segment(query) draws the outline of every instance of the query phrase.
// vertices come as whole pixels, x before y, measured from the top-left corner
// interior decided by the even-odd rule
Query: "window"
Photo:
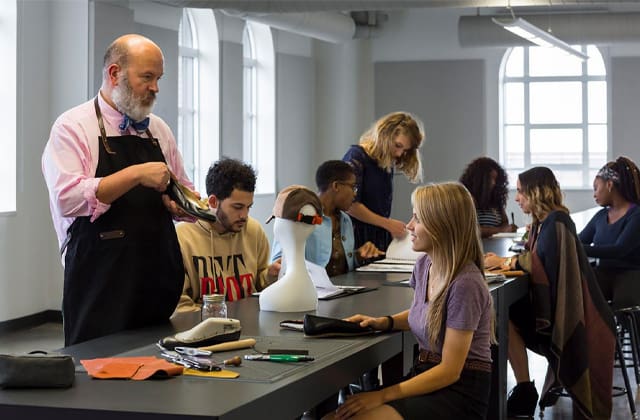
[[[554,48],[532,47],[515,47],[508,52],[503,63],[502,80],[501,123],[501,160],[508,172],[511,179],[516,179],[517,174],[533,166],[548,166],[553,170],[563,188],[591,188],[592,181],[597,171],[607,160],[607,93],[606,72],[603,57],[595,46],[577,46],[591,58],[581,61]]]
[[[218,63],[219,57],[217,28],[213,12],[205,9],[190,9],[184,8],[179,33],[178,122],[177,142],[184,161],[185,170],[199,192],[204,196],[206,176],[209,166],[219,158],[219,76]]]
[[[190,179],[195,181],[194,173],[196,168],[196,164],[194,159],[197,154],[196,149],[199,142],[197,126],[199,117],[197,108],[198,102],[198,60],[197,37],[189,9],[184,9],[180,25],[179,38],[179,65],[178,88],[178,143],[184,162],[185,170]]]
[[[258,174],[256,186],[256,194],[275,194],[275,64],[273,43],[271,31],[268,26],[252,22],[246,22],[243,34],[243,159],[254,167]]]
[[[257,74],[257,62],[254,37],[251,27],[248,23],[243,32],[243,155],[245,160],[252,163],[257,162],[256,150],[257,141],[256,118],[257,111],[256,106]]]
[[[17,10],[16,1],[4,2],[0,10],[0,55],[3,59],[3,64],[0,70],[3,82],[0,86],[0,124],[3,128],[3,134],[0,138],[0,180],[0,213],[16,212],[16,134],[16,123],[17,119],[16,112],[16,93],[17,77],[16,73],[17,57]]]

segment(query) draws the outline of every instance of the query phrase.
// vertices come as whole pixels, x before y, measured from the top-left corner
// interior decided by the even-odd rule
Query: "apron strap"
[[[112,154],[116,154],[110,147],[108,143],[108,139],[104,125],[103,120],[102,114],[99,105],[98,97],[97,94],[94,100],[94,105],[99,127],[100,131],[100,137],[104,147],[107,153]],[[148,127],[145,132],[151,140],[154,145],[158,147],[158,142],[153,136]]]

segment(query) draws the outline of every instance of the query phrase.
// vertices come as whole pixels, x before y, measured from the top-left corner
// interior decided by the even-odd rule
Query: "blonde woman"
[[[534,415],[538,394],[530,378],[526,347],[546,357],[550,365],[540,407],[552,405],[558,397],[547,390],[560,385],[571,395],[575,408],[582,418],[610,418],[613,363],[615,344],[613,316],[599,288],[582,246],[576,234],[575,227],[563,202],[560,187],[552,171],[545,167],[535,167],[519,174],[515,200],[524,212],[531,215],[532,221],[526,252],[522,256],[505,258],[488,252],[485,258],[486,268],[502,267],[523,269],[529,273],[529,294],[511,306],[509,327],[508,356],[517,384],[508,397],[507,408],[509,417]]]
[[[353,220],[355,240],[355,248],[359,248],[369,240],[379,249],[385,251],[393,237],[403,238],[406,234],[406,226],[402,221],[389,218],[392,204],[394,171],[401,171],[413,183],[421,181],[422,172],[419,148],[424,137],[422,123],[414,116],[405,112],[395,112],[384,116],[374,123],[372,127],[361,136],[359,145],[352,145],[342,159],[352,165],[355,171],[357,192],[355,201],[348,212]]]
[[[412,196],[413,216],[408,225],[414,250],[427,252],[416,263],[410,282],[415,291],[413,303],[409,309],[391,316],[375,317],[355,315],[347,319],[380,330],[411,330],[419,343],[420,353],[409,376],[402,382],[377,391],[355,394],[336,410],[335,417],[339,419],[354,418],[380,419],[427,418],[484,419],[487,412],[491,382],[491,364],[490,345],[494,338],[492,301],[485,280],[482,267],[482,250],[474,203],[470,194],[460,183],[444,183],[417,187]]]

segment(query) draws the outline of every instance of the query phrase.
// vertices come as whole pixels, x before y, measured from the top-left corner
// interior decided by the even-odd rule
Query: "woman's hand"
[[[384,402],[382,391],[374,391],[372,392],[363,392],[348,397],[344,404],[338,407],[336,411],[336,419],[347,419],[361,412],[369,410],[381,406]]]
[[[376,330],[386,330],[389,325],[389,320],[385,317],[373,317],[357,314],[352,316],[345,319],[346,321],[353,322],[357,322],[362,327],[370,327]]]
[[[498,268],[501,268],[504,263],[505,259],[505,258],[499,256],[494,253],[490,252],[489,252],[485,254],[484,259],[484,263],[485,269],[490,270]]]
[[[405,237],[407,233],[406,226],[404,223],[398,220],[389,218],[387,221],[386,230],[391,234],[393,238],[401,239]]]
[[[361,260],[365,260],[378,257],[384,255],[385,253],[377,248],[372,242],[368,241],[359,248],[357,250],[358,255]]]

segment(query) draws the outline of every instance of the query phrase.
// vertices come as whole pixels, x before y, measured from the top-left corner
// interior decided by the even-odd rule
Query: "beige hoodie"
[[[182,222],[175,225],[182,253],[185,270],[185,277],[183,291],[176,311],[182,312],[199,310],[202,302],[202,294],[224,294],[226,301],[233,301],[251,296],[251,294],[264,288],[274,279],[267,279],[267,273],[269,262],[269,242],[261,225],[254,219],[250,217],[243,228],[239,233],[230,232],[218,234],[206,220],[193,223]]]

